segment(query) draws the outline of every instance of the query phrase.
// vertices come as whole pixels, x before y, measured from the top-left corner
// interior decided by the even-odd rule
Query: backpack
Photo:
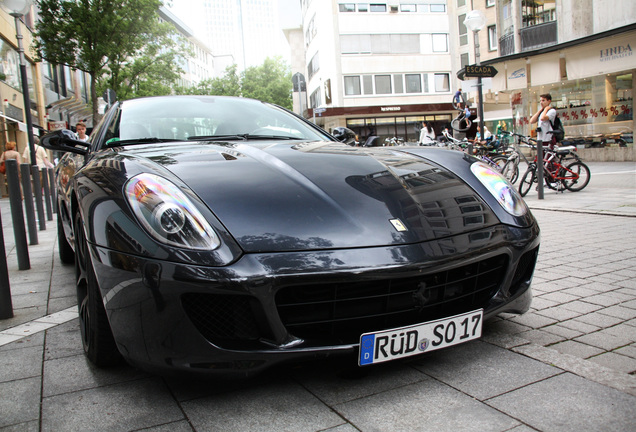
[[[563,141],[565,132],[561,121],[558,115],[558,113],[555,117],[553,124],[551,121],[552,131],[553,129],[553,135],[552,133],[554,140],[552,140],[557,142],[555,143],[559,143]]]

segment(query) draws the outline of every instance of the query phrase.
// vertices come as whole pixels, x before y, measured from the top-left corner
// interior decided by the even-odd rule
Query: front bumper
[[[361,333],[400,327],[483,308],[485,319],[502,312],[522,313],[528,310],[531,300],[530,285],[539,247],[539,230],[536,224],[530,228],[518,228],[502,225],[426,243],[401,246],[294,253],[272,253],[248,254],[229,267],[204,267],[142,258],[95,246],[91,248],[95,268],[112,330],[121,353],[132,363],[156,371],[192,371],[246,376],[280,362],[357,352]]]

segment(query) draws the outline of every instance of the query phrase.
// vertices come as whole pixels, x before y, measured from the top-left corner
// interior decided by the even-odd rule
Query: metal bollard
[[[0,214],[0,319],[7,319],[13,317],[13,313],[8,268],[6,258],[6,253],[4,243],[4,237],[2,228],[2,220]],[[6,161],[4,166],[7,166]],[[17,172],[17,166],[16,168],[16,174]]]
[[[538,191],[538,199],[544,199],[544,174],[543,151],[543,140],[537,140],[537,169]]]
[[[48,176],[49,180],[51,198],[52,202],[52,209],[53,213],[57,213],[57,200],[56,196],[55,179],[55,170],[52,168],[48,168],[47,171]]]
[[[18,164],[16,160],[10,159],[5,162],[7,170],[8,189],[9,195],[12,218],[12,222],[14,234],[18,266],[19,270],[26,270],[30,269],[30,262],[28,248],[26,238],[26,232],[22,202],[22,196],[20,188],[18,169]]]
[[[31,180],[31,164],[22,163],[20,167],[22,187],[24,198],[24,205],[26,213],[27,223],[29,234],[29,245],[38,245],[38,236],[36,228],[35,214],[33,198],[33,194]]]
[[[46,210],[47,218],[48,222],[53,220],[51,199],[50,192],[50,188],[48,172],[46,168],[41,169],[41,176],[43,185],[44,193],[44,199]]]
[[[44,210],[42,192],[42,187],[40,177],[40,172],[39,168],[35,164],[31,168],[35,199],[35,204],[36,206],[40,230],[46,230],[46,223],[44,214]]]

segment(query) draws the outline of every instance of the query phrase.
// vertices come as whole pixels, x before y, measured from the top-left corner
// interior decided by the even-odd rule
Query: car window
[[[122,102],[119,113],[109,127],[109,136],[125,140],[148,138],[183,140],[209,137],[238,135],[242,136],[267,137],[307,140],[321,140],[328,139],[327,135],[286,111],[278,107],[250,99],[209,96],[173,96],[167,97],[146,98]]]

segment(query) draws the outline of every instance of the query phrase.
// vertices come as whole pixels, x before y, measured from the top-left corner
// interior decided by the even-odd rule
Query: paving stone
[[[590,303],[583,300],[578,300],[572,302],[566,303],[561,306],[566,309],[577,312],[580,314],[584,314],[593,312],[603,308],[604,307],[596,304]]]
[[[567,309],[564,305],[554,306],[556,307],[541,310],[536,312],[536,313],[545,317],[550,318],[555,322],[561,322],[577,317],[581,315],[581,313]]]
[[[469,396],[433,380],[427,380],[365,398],[334,406],[337,412],[360,430],[365,431],[416,431],[433,430],[437,432],[478,431],[506,431],[521,424],[518,421],[477,401]]]
[[[597,304],[603,306],[612,306],[626,301],[631,300],[628,296],[619,293],[613,292],[605,293],[599,294],[592,296],[586,297],[586,301],[592,303]]]
[[[636,372],[636,359],[625,356],[620,354],[616,352],[609,352],[594,356],[588,359],[588,360],[606,367],[618,370],[627,373],[632,373]]]
[[[568,340],[569,341],[560,342],[549,347],[562,353],[569,354],[573,355],[580,358],[587,358],[604,352],[604,350],[599,348],[584,344],[576,341]]]
[[[589,324],[604,328],[610,327],[622,322],[622,319],[603,314],[602,310],[593,313],[587,314],[581,316],[576,318],[579,321]]]
[[[614,351],[615,353],[623,355],[629,357],[633,359],[636,359],[636,344],[631,344],[631,345],[624,347],[619,348]]]
[[[508,350],[480,341],[476,341],[447,349],[433,352],[428,356],[416,362],[415,367],[421,371],[452,387],[481,400],[487,399],[559,373],[559,370],[531,359],[512,353]]]
[[[22,348],[23,349],[8,350],[0,352],[0,378],[0,382],[4,382],[33,377],[37,377],[41,376],[42,370],[42,345]]]
[[[22,424],[28,423],[32,421],[38,421],[39,417],[40,393],[41,381],[39,377],[30,378],[0,382],[0,415],[0,428],[6,426]]]
[[[600,313],[625,320],[636,318],[636,310],[631,308],[625,307],[621,305],[617,305],[605,308],[599,312]]]
[[[613,335],[602,330],[600,331],[580,336],[575,339],[575,341],[594,346],[602,349],[608,351],[621,347],[629,345],[632,341],[626,338]]]
[[[565,327],[560,324],[554,324],[556,325],[549,326],[542,329],[542,331],[548,332],[556,335],[561,336],[566,339],[572,339],[576,337],[581,336],[583,332]]]
[[[491,406],[508,413],[531,427],[541,431],[562,432],[612,431],[621,432],[632,430],[636,422],[636,397],[619,392],[615,390],[586,380],[580,377],[567,373],[531,385],[487,401]]]
[[[185,419],[175,400],[171,397],[164,384],[158,378],[150,378],[121,384],[106,386],[49,397],[43,398],[42,403],[42,431],[113,431],[127,431],[157,426]]]
[[[551,300],[557,302],[561,304],[577,300],[581,297],[571,295],[569,294],[563,294],[565,293],[558,291],[560,292],[556,292],[545,294],[542,297],[548,300]]]
[[[543,327],[553,324],[558,321],[535,313],[527,313],[522,315],[511,318],[510,321],[529,327],[533,329],[537,329]]]
[[[593,332],[598,331],[601,327],[582,322],[575,318],[559,323],[564,327],[579,331],[584,334]]]
[[[298,384],[286,381],[272,384],[263,387],[249,388],[241,392],[216,395],[184,402],[181,405],[188,418],[196,430],[240,431],[257,430],[270,431],[293,430],[298,432],[323,430],[343,424],[343,419],[325,405],[317,398]]]
[[[519,334],[519,337],[526,339],[531,342],[540,345],[545,346],[554,344],[566,340],[566,338],[562,336],[549,332],[544,329],[537,329],[524,332]]]

